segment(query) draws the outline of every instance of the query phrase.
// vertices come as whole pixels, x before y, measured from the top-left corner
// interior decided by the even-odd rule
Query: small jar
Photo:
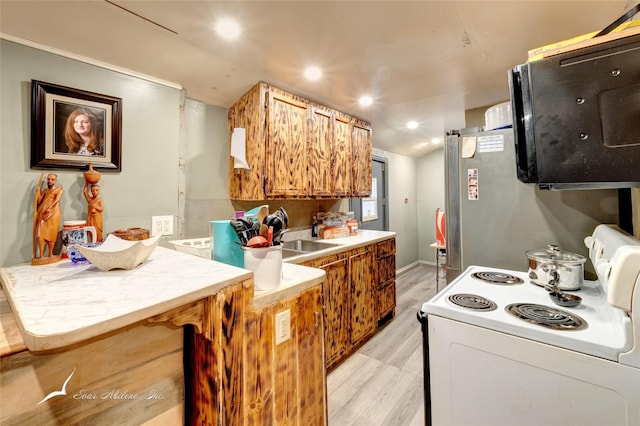
[[[346,223],[349,230],[349,234],[352,236],[357,234],[358,229],[358,225],[357,220],[347,220]]]

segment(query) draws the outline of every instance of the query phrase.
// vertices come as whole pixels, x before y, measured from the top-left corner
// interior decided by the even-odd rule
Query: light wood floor
[[[435,275],[436,268],[426,265],[419,265],[396,279],[397,305],[395,318],[354,354],[329,373],[327,381],[329,426],[365,425],[370,426],[424,426],[423,368],[421,330],[417,317],[417,312],[425,302],[436,293]]]

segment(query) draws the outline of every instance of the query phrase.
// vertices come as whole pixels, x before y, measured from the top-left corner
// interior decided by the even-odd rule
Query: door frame
[[[389,197],[389,189],[388,166],[389,162],[387,158],[382,157],[374,155],[372,155],[372,163],[377,162],[382,164],[382,175],[384,191],[383,190],[384,194],[382,194],[382,203],[378,202],[378,207],[382,209],[384,218],[382,224],[385,231],[389,231],[389,207],[388,203]],[[354,202],[360,202],[361,198],[349,198],[349,210],[354,211],[353,206]],[[380,200],[380,194],[378,194],[378,200]]]

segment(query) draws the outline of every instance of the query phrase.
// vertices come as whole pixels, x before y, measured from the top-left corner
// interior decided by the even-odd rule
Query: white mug
[[[91,242],[96,242],[97,236],[96,230],[94,226],[86,226],[86,221],[82,220],[75,220],[71,221],[63,221],[62,240],[62,257],[64,258],[68,257],[67,252],[69,246],[76,244],[85,244]]]

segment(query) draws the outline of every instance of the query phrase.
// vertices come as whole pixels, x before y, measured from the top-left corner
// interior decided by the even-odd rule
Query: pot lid
[[[566,251],[561,251],[557,245],[548,245],[546,249],[529,250],[525,252],[528,258],[529,258],[541,261],[552,261],[562,263],[569,263],[582,264],[587,260],[584,256]]]

